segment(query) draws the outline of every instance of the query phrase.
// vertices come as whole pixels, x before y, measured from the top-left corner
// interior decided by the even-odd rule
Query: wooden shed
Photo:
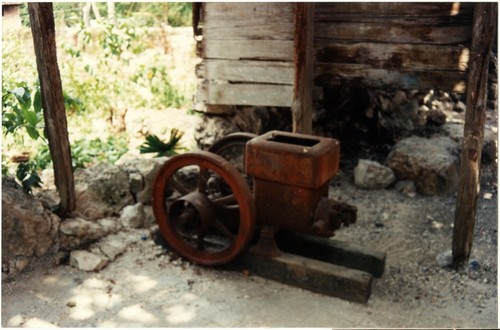
[[[453,254],[455,263],[468,258],[472,244],[476,207],[481,152],[484,135],[488,66],[491,48],[496,35],[497,3],[445,2],[395,2],[241,3],[193,3],[193,22],[195,34],[198,40],[197,51],[201,61],[195,70],[200,81],[195,100],[195,109],[211,113],[223,114],[235,105],[291,107],[294,132],[311,133],[313,105],[319,94],[314,90],[335,86],[357,86],[363,88],[381,88],[419,90],[433,89],[466,93],[467,105],[453,239]]]
[[[466,83],[472,27],[474,3],[458,3],[354,2],[314,3],[312,29],[313,41],[313,77],[315,86],[346,84],[379,88],[420,89],[438,88],[442,90],[464,92]],[[197,94],[196,109],[210,112],[224,112],[222,105],[291,106],[294,80],[295,9],[296,3],[210,3],[195,4],[195,30],[199,36],[198,55],[202,60],[195,70],[201,80]]]

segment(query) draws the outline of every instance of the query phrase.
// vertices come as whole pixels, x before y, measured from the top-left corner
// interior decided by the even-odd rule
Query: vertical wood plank
[[[294,64],[295,68],[292,106],[291,108],[293,120],[293,132],[297,133],[312,134],[312,117],[313,95],[313,61],[314,51],[313,47],[314,31],[314,3],[295,3],[294,38]]]
[[[456,204],[452,245],[452,250],[454,264],[458,264],[468,259],[472,248],[478,195],[480,182],[480,171],[481,153],[484,136],[485,113],[487,98],[487,90],[488,68],[491,48],[495,37],[497,14],[497,3],[477,3],[474,11],[472,43],[467,88],[467,99],[464,130],[464,140],[462,148],[459,184]]]
[[[59,192],[61,201],[58,212],[63,217],[76,208],[76,200],[70,148],[67,129],[67,125],[61,81],[57,60],[54,19],[52,3],[29,3],[28,7],[33,38],[38,72],[41,90],[45,129],[49,143],[49,148],[54,167],[55,184]]]

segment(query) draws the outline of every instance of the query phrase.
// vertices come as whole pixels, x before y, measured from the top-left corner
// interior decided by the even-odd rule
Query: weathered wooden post
[[[57,60],[55,37],[55,28],[52,3],[29,3],[28,7],[36,57],[39,78],[41,90],[45,129],[49,143],[50,152],[54,167],[55,184],[59,192],[61,201],[58,212],[62,217],[74,210],[76,206],[75,197],[75,191],[70,148],[67,129],[67,125],[61,81]]]
[[[484,136],[485,111],[486,109],[489,56],[496,31],[497,9],[497,3],[492,2],[488,3],[476,3],[474,13],[472,42],[470,54],[467,88],[467,96],[464,131],[464,140],[462,148],[460,171],[460,175],[456,205],[452,245],[453,260],[454,264],[458,264],[468,259],[472,248],[477,203],[480,181],[480,171],[481,154]]]
[[[291,106],[293,121],[293,132],[297,133],[312,134],[312,129],[313,88],[313,63],[314,51],[313,47],[314,31],[314,3],[295,3],[294,40],[294,78],[292,106]]]

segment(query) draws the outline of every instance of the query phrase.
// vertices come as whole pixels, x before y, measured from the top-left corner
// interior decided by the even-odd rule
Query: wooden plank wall
[[[464,92],[469,56],[469,48],[472,32],[473,3],[406,3],[316,2],[314,33],[315,61],[314,68],[315,84],[321,86],[346,84],[376,88],[426,89],[435,88],[450,91]],[[203,37],[198,46],[198,55],[203,59],[196,69],[200,81],[195,108],[210,111],[205,105],[229,105],[290,106],[292,101],[294,8],[294,3],[210,3],[202,3],[200,23]]]
[[[348,83],[376,87],[390,87],[406,89],[425,89],[436,88],[449,91],[463,91],[465,87],[466,73],[469,56],[469,48],[472,32],[473,3],[352,3],[317,3],[315,19],[316,75],[316,84],[334,84]]]
[[[195,108],[212,112],[217,112],[221,108],[211,107],[204,109],[204,105],[245,105],[268,106],[291,106],[294,71],[293,70],[293,5],[289,3],[211,3],[202,3],[201,18],[203,39],[198,45],[198,54],[203,60],[196,68],[196,75],[202,80],[199,84]]]

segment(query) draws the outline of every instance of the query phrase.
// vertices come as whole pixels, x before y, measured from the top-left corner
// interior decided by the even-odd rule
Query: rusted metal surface
[[[356,221],[356,207],[328,200],[329,181],[337,174],[339,165],[340,143],[334,139],[309,135],[276,131],[272,131],[260,136],[243,133],[227,136],[212,146],[209,152],[198,152],[175,156],[165,163],[156,178],[153,194],[153,209],[161,232],[168,243],[183,256],[196,263],[210,265],[221,264],[232,260],[247,247],[253,235],[254,227],[264,228],[259,247],[270,256],[280,253],[273,241],[274,230],[287,230],[297,233],[329,237],[343,225],[348,225]]]
[[[357,208],[345,203],[328,199],[329,182],[337,174],[339,166],[340,142],[334,139],[294,133],[273,131],[257,137],[246,133],[227,136],[213,145],[208,152],[189,153],[173,157],[165,163],[157,175],[153,189],[153,209],[161,232],[168,244],[184,257],[198,264],[213,265],[227,263],[243,253],[254,237],[259,239],[236,263],[242,265],[246,270],[269,279],[357,302],[366,302],[371,294],[372,276],[381,276],[385,262],[385,254],[354,248],[343,243],[335,244],[329,239],[303,236],[308,235],[330,237],[342,226],[347,226],[356,221]]]
[[[328,186],[330,181],[338,172],[340,148],[340,142],[334,139],[294,133],[271,131],[248,142],[246,153],[246,170],[248,175],[254,177],[254,192],[257,214],[257,225],[267,225],[302,233],[314,234],[324,236],[332,236],[334,228],[330,224],[336,223],[330,220],[329,216],[324,219],[315,219],[316,209],[322,198],[328,197]]]

